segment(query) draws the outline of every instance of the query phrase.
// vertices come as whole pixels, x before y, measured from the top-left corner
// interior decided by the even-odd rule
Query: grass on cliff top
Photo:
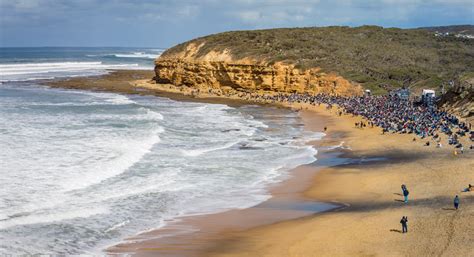
[[[377,93],[383,93],[387,90],[403,86],[438,89],[440,84],[459,77],[464,73],[474,71],[474,40],[457,38],[453,36],[441,37],[435,36],[433,32],[425,29],[409,29],[387,28],[372,26],[352,27],[292,28],[226,32],[195,39],[168,49],[162,56],[182,52],[189,43],[205,44],[198,52],[196,57],[203,56],[212,50],[219,51],[229,49],[234,58],[238,59],[248,57],[271,64],[279,61],[295,64],[297,68],[306,69],[313,67],[320,67],[326,72],[335,72],[350,80],[357,82]]]

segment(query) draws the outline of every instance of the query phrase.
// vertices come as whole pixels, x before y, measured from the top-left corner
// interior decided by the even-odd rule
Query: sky
[[[474,0],[199,0],[45,0],[0,0],[0,47],[49,46],[113,46],[136,47],[168,47],[201,36],[231,30],[242,30],[284,27],[304,27],[342,25],[347,26],[376,25],[386,27],[412,28],[426,26],[437,26],[461,24],[474,24]]]

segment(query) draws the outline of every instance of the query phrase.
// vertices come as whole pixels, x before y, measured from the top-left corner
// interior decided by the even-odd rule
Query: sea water
[[[268,186],[288,177],[290,168],[315,161],[316,150],[305,143],[310,140],[319,139],[323,134],[305,131],[297,114],[289,110],[251,105],[231,107],[225,105],[190,102],[180,102],[165,98],[72,90],[54,89],[39,85],[38,79],[105,74],[109,68],[136,68],[151,69],[154,57],[160,53],[159,49],[115,49],[111,48],[73,49],[30,49],[2,49],[0,61],[0,190],[0,254],[97,254],[105,247],[140,232],[160,227],[182,216],[223,211],[230,209],[251,207],[269,198]]]

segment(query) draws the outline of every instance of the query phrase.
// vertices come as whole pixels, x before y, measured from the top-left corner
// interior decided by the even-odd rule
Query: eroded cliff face
[[[468,78],[457,82],[457,83],[453,88],[449,89],[447,93],[442,96],[439,105],[449,112],[457,115],[464,118],[467,118],[469,122],[474,122],[474,78]]]
[[[327,74],[316,68],[302,71],[289,64],[278,63],[271,65],[267,64],[262,61],[256,61],[249,58],[234,61],[229,51],[216,52],[212,51],[203,56],[196,56],[196,51],[203,45],[197,46],[190,44],[182,51],[176,54],[162,56],[155,61],[155,79],[158,83],[171,84],[178,86],[186,86],[204,90],[211,88],[227,93],[231,91],[252,92],[266,92],[305,93],[325,93],[333,95],[361,95],[362,87],[347,80],[335,74]]]

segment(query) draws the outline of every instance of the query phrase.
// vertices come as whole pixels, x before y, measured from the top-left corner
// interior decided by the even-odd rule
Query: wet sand
[[[474,184],[474,151],[466,149],[464,154],[454,154],[454,148],[448,145],[446,137],[442,139],[443,148],[436,148],[432,141],[430,146],[423,146],[428,139],[412,141],[413,135],[383,134],[379,128],[356,129],[353,124],[363,119],[347,115],[337,116],[335,110],[328,110],[324,108],[293,104],[292,108],[310,110],[301,112],[305,125],[309,129],[320,130],[322,126],[328,126],[328,137],[319,143],[318,149],[344,141],[343,146],[351,150],[336,151],[318,152],[317,168],[309,165],[297,168],[292,179],[273,188],[272,193],[275,199],[289,199],[289,204],[283,200],[277,208],[268,208],[265,204],[245,210],[212,215],[197,216],[181,223],[185,228],[203,226],[198,233],[189,233],[190,242],[178,237],[178,241],[159,239],[150,240],[146,245],[122,248],[119,252],[135,252],[139,255],[188,256],[473,256],[474,236],[472,229],[474,225],[474,192],[461,192],[469,183]],[[94,81],[94,88],[83,77],[79,81],[53,85],[60,87],[111,91],[125,93],[152,94],[174,96],[181,94],[194,95],[192,101],[222,101],[232,104],[240,103],[224,97],[210,97],[206,94],[198,95],[188,90],[180,91],[175,86],[150,84],[146,78],[132,81],[133,72],[119,79],[123,85],[121,89],[113,82],[107,86],[100,86],[99,80],[110,80],[105,76],[98,78],[87,78]],[[302,202],[332,202],[348,206],[334,211],[318,213],[304,211],[304,216],[296,206]],[[400,233],[401,227],[399,222],[402,216],[409,216],[409,234]],[[410,192],[409,203],[402,203],[400,184],[406,184]],[[453,209],[453,198],[457,193],[461,199],[461,207],[457,211]],[[141,236],[155,237],[167,231],[155,231]],[[180,230],[179,226],[169,228],[172,233]],[[470,145],[464,137],[464,145]],[[286,210],[291,214],[285,217]],[[113,252],[120,249],[112,247]]]

